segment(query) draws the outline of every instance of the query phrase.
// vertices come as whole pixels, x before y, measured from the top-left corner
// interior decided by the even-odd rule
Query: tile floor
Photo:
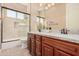
[[[28,49],[26,49],[18,47],[14,47],[14,48],[5,49],[1,49],[0,52],[0,56],[31,56],[29,53]]]

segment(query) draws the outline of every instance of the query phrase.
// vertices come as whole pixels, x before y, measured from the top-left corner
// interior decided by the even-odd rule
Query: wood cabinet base
[[[53,38],[39,35],[30,33],[28,35],[28,48],[31,54],[31,55],[36,56],[79,56],[79,44],[75,43],[62,40],[61,40],[58,38]]]

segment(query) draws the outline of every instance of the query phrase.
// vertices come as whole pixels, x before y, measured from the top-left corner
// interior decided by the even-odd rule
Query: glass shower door
[[[27,32],[29,32],[29,15],[24,13],[19,12],[12,10],[4,8],[2,8],[2,14],[3,28],[3,37],[2,42],[14,41],[27,37]]]
[[[25,39],[27,36],[28,31],[29,33],[29,15],[25,14],[24,14],[17,12],[17,17],[16,26],[18,33],[17,34],[20,38],[21,39]]]

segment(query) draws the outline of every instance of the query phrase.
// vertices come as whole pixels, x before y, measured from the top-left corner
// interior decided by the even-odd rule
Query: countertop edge
[[[79,44],[79,40],[72,39],[61,37],[50,35],[43,34],[43,32],[41,35],[41,32],[36,33],[34,32],[29,32],[27,33],[35,34],[48,37],[57,39],[70,42],[74,43]]]

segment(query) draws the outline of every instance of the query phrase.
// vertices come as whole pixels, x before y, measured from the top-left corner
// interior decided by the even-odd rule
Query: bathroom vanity
[[[29,32],[28,35],[28,43],[27,41],[28,45],[28,49],[31,55],[36,56],[79,56],[79,35],[67,34],[69,35],[65,34],[59,34],[53,33],[55,34],[50,33],[46,33],[38,32],[37,33],[33,32]]]

